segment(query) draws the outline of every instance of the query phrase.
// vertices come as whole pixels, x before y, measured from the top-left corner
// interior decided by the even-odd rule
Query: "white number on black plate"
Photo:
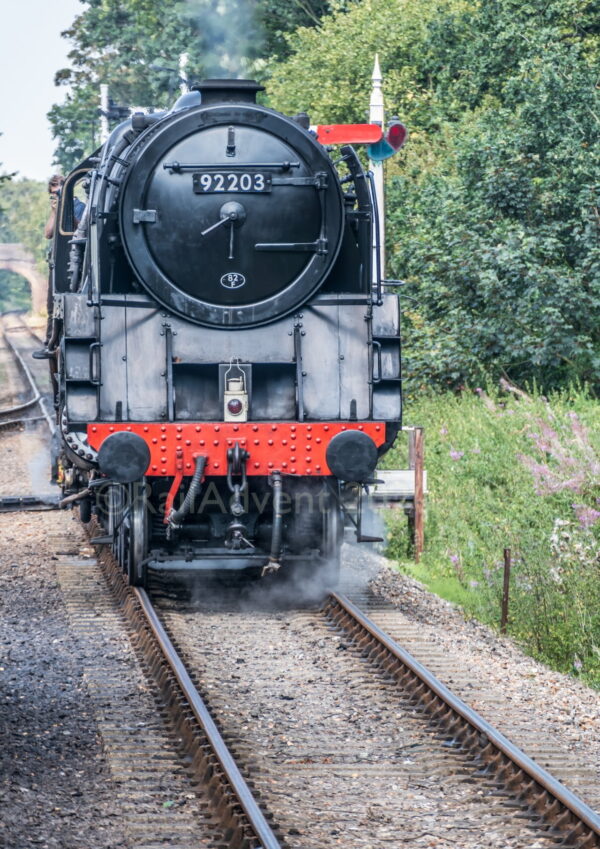
[[[259,193],[271,191],[271,174],[259,172],[210,172],[198,172],[193,174],[193,188],[195,193]]]

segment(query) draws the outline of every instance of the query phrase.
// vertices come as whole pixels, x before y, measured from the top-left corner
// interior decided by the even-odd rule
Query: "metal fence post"
[[[414,476],[414,496],[415,562],[419,562],[424,549],[424,434],[424,428],[420,427],[416,427],[413,432],[414,436],[413,448]]]
[[[511,549],[505,547],[504,552],[504,564],[503,587],[501,617],[500,630],[502,634],[506,633],[507,627],[509,607],[509,594],[510,582],[511,560]]]

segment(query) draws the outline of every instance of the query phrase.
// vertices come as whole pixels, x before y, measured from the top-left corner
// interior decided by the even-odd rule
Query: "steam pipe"
[[[172,527],[178,527],[189,513],[192,507],[200,488],[207,458],[205,455],[196,456],[196,465],[190,486],[186,495],[183,503],[179,509],[171,511],[168,520],[168,524]]]

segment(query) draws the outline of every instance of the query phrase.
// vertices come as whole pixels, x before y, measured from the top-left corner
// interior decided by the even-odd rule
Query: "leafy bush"
[[[31,294],[30,287],[27,281],[20,275],[5,269],[0,269],[0,313],[7,311],[23,309],[27,310],[31,308]]]
[[[463,605],[467,612],[491,624],[499,624],[503,576],[503,548],[512,549],[512,571],[509,630],[531,653],[564,671],[579,671],[590,681],[600,686],[600,477],[600,409],[585,391],[571,389],[546,400],[542,395],[503,395],[493,391],[423,398],[412,403],[410,419],[426,426],[426,463],[430,493],[427,500],[426,551],[418,569],[410,563],[410,543],[403,515],[392,513],[389,520],[389,554],[399,560],[402,568],[414,574],[441,594]],[[405,463],[397,454],[388,461]]]
[[[318,29],[299,31],[289,40],[294,52],[285,62],[272,66],[269,87],[275,107],[290,111],[306,108],[319,121],[361,120],[365,118],[374,52],[379,51],[384,73],[387,114],[399,113],[412,132],[406,150],[388,164],[387,233],[390,275],[407,281],[404,332],[408,385],[415,389],[433,385],[453,388],[503,375],[522,383],[535,380],[549,390],[579,378],[600,389],[600,220],[598,190],[600,183],[600,90],[596,84],[600,42],[596,4],[588,0],[547,0],[543,3],[508,0],[465,2],[454,0],[403,0],[392,5],[384,0],[365,0],[325,18]]]

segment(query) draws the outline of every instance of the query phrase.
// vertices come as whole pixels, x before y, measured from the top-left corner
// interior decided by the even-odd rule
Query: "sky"
[[[63,100],[67,89],[55,86],[53,80],[56,71],[69,65],[67,57],[71,44],[60,36],[61,31],[66,30],[84,7],[78,0],[0,0],[2,23],[0,30],[0,78],[1,82],[0,137],[0,173],[18,171],[18,177],[27,177],[45,181],[53,173],[52,160],[55,147],[46,114],[53,104]]]

